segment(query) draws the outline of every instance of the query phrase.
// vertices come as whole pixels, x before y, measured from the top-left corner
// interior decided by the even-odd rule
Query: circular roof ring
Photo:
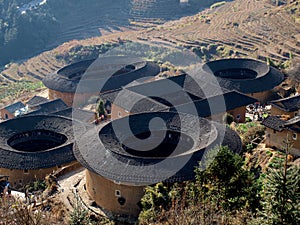
[[[237,133],[231,130],[222,125],[193,115],[167,112],[154,112],[137,114],[122,118],[108,123],[99,130],[91,130],[77,139],[74,149],[75,156],[80,163],[89,170],[110,180],[121,183],[139,185],[147,185],[163,181],[170,182],[178,182],[193,179],[195,166],[197,166],[203,155],[217,145],[228,145],[235,152],[241,152],[241,141]],[[161,119],[164,124],[156,123],[151,125],[151,121],[157,118]],[[129,130],[125,127],[129,122]]]
[[[43,80],[44,85],[50,89],[56,91],[70,93],[98,93],[118,89],[132,82],[132,81],[147,77],[153,77],[160,73],[160,67],[155,63],[138,58],[134,58],[122,56],[107,56],[105,57],[100,57],[96,59],[86,60],[68,65],[45,77]],[[123,79],[119,79],[121,75]]]
[[[202,70],[205,72],[204,76],[207,81],[212,80],[213,82],[213,77],[217,78],[219,85],[225,88],[232,90],[234,89],[243,93],[254,93],[266,91],[271,90],[278,85],[284,80],[284,76],[281,72],[274,68],[270,66],[264,62],[253,59],[241,58],[233,58],[229,59],[223,59],[211,61],[206,63],[202,66]]]
[[[73,124],[76,124],[76,127],[84,132],[88,128],[84,124],[78,121],[72,121],[71,119],[63,117],[51,115],[37,115],[33,116],[25,116],[19,117],[0,123],[0,168],[17,169],[35,169],[50,168],[71,162],[76,160],[73,153],[74,135],[73,128]]]

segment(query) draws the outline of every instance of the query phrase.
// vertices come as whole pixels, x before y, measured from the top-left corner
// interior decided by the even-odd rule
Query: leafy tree
[[[87,209],[85,209],[77,194],[75,194],[74,210],[71,212],[69,224],[72,225],[87,225],[91,224],[91,219],[90,221],[89,215]]]
[[[242,157],[234,153],[226,146],[219,146],[213,149],[219,151],[213,160],[209,159],[205,160],[210,162],[206,169],[202,171],[203,163],[200,163],[200,167],[196,169],[196,178],[199,192],[217,203],[217,205],[227,211],[231,211],[247,207],[254,212],[259,206],[259,199],[257,194],[260,189],[260,185],[255,180],[254,175],[243,167],[244,163]]]
[[[158,183],[155,185],[146,187],[145,192],[145,194],[141,200],[141,205],[143,210],[140,214],[139,216],[139,220],[143,223],[147,223],[155,221],[158,215],[164,210],[168,209],[168,208],[170,204],[170,197],[171,193],[168,187],[167,187],[162,183]]]
[[[106,115],[106,113],[103,100],[100,99],[97,101],[96,112],[99,119],[102,115]]]
[[[286,155],[284,163],[280,169],[270,169],[268,174],[264,182],[263,193],[262,191],[263,198],[262,202],[263,208],[262,212],[260,216],[256,222],[259,223],[263,220],[265,225],[293,225],[300,224],[300,170],[299,166],[288,166],[288,152],[291,146],[291,142],[286,140],[285,147],[286,151]]]
[[[225,123],[229,125],[233,122],[234,122],[234,118],[231,114],[227,113],[228,114],[225,114],[223,119]]]
[[[177,183],[169,187],[166,186],[161,183],[147,188],[144,197],[142,198],[141,205],[143,210],[138,218],[142,224],[148,224],[152,222],[162,222],[168,220],[172,224],[211,224],[217,221],[224,224],[242,224],[239,221],[249,220],[249,214],[255,212],[260,206],[260,199],[258,194],[261,186],[254,178],[252,173],[244,168],[244,162],[242,157],[234,153],[226,146],[218,146],[208,152],[210,153],[203,157],[207,158],[196,169],[196,180],[181,183]],[[235,222],[227,222],[229,221],[237,221]]]

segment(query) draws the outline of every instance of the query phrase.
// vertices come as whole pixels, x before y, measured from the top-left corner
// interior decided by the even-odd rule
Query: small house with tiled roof
[[[195,80],[190,76],[186,74],[182,74],[177,76],[150,82],[144,84],[128,87],[111,92],[105,93],[100,95],[100,98],[106,102],[108,101],[113,103],[111,107],[111,118],[114,119],[131,114],[134,114],[143,112],[166,111],[176,111],[188,113],[203,117],[209,118],[213,115],[221,120],[226,112],[232,114],[234,117],[236,122],[244,122],[245,120],[246,106],[255,102],[255,99],[235,91],[230,91],[226,89],[218,87],[212,84]]]
[[[112,121],[101,127],[96,130],[92,129],[83,135],[79,137],[75,144],[74,153],[77,159],[86,169],[86,190],[90,197],[103,209],[111,212],[117,215],[124,215],[137,217],[141,209],[139,203],[144,193],[145,186],[163,181],[169,183],[188,181],[194,179],[194,173],[195,167],[202,158],[204,154],[207,154],[214,146],[221,145],[226,145],[234,152],[239,153],[241,150],[241,140],[237,133],[231,130],[225,126],[194,115],[169,112],[154,112],[137,114]]]
[[[61,99],[56,99],[54,100],[48,101],[41,104],[35,106],[33,110],[33,111],[27,113],[26,115],[46,115],[60,111],[64,110],[68,108],[69,108],[65,102]]]
[[[50,114],[55,115],[69,118],[71,119],[80,121],[86,123],[90,123],[94,121],[95,117],[95,113],[91,111],[84,110],[70,107],[67,108]]]
[[[76,162],[73,152],[74,137],[73,132],[73,124],[77,124],[81,123],[67,118],[50,115],[37,115],[35,116],[25,116],[19,117],[0,123],[0,174],[4,174],[10,177],[11,186],[17,188],[36,180],[43,179],[46,175],[63,166],[69,165]],[[82,125],[81,128],[84,131],[87,125]]]
[[[292,118],[296,116],[300,115],[300,95],[296,95],[290,97],[284,98],[277,100],[269,102],[269,103],[272,107],[271,110],[271,115],[275,116],[278,115],[286,115]]]
[[[262,123],[266,128],[266,145],[270,147],[276,147],[276,148],[284,150],[284,143],[287,139],[291,140],[293,144],[291,150],[290,148],[290,153],[296,155],[296,156],[300,156],[300,116],[297,116],[287,120],[285,117],[277,116],[270,116],[268,117],[262,121]]]
[[[27,107],[29,111],[33,111],[37,109],[41,104],[49,102],[50,101],[46,98],[39,96],[35,96],[33,97],[26,102],[26,107]]]
[[[225,113],[229,114],[233,116],[235,122],[242,123],[246,121],[246,106],[254,103],[257,100],[255,99],[240,93],[236,91],[228,91],[221,95],[211,96],[211,97],[191,102],[174,107],[171,108],[171,111],[178,111],[183,113],[187,113],[210,119],[221,122],[224,118]]]
[[[11,119],[15,117],[15,112],[24,108],[25,108],[25,106],[22,102],[18,101],[19,102],[16,102],[12,104],[8,105],[1,109],[0,110],[0,114],[2,119],[4,120]]]
[[[236,90],[239,92],[247,95],[254,98],[263,103],[267,102],[273,94],[273,89],[282,83],[284,79],[284,75],[278,70],[270,66],[264,62],[253,59],[245,58],[232,58],[230,59],[223,59],[211,61],[204,64],[202,68],[203,72],[199,74],[199,78],[206,82],[211,82],[219,85],[224,88],[231,90]]]
[[[44,85],[49,88],[49,99],[61,98],[69,107],[73,105],[77,106],[88,101],[90,97],[95,95],[97,96],[101,93],[117,89],[127,85],[136,80],[146,78],[150,79],[159,74],[160,68],[156,63],[137,58],[132,58],[121,56],[113,56],[109,57],[103,57],[91,60],[80,61],[62,68],[56,72],[45,77],[43,80]]]

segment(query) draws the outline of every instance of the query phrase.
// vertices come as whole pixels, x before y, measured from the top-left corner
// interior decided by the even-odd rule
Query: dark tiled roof
[[[121,107],[129,112],[134,113],[151,112],[160,111],[164,111],[170,109],[167,106],[150,98],[146,97],[130,91],[126,89],[124,89],[118,93],[120,94],[116,99],[115,98],[113,103],[118,106]]]
[[[204,81],[219,84],[220,86],[230,90],[235,90],[239,91],[243,93],[253,93],[260,92],[272,89],[281,83],[285,79],[282,73],[276,69],[267,65],[266,63],[252,59],[241,59],[225,59],[212,61],[204,64],[203,69],[203,73],[199,75],[199,79],[202,79]],[[230,70],[232,69],[236,69],[251,70],[258,75],[254,78],[245,79],[242,77],[235,79],[214,76],[216,72],[223,70]]]
[[[150,82],[143,84],[130,87],[127,89],[145,96],[165,97],[163,96],[170,97],[173,95],[173,99],[176,96],[180,97],[184,97],[180,92],[186,93],[192,100],[198,100],[222,94],[228,92],[228,90],[207,82],[203,82],[203,80],[196,78],[198,77],[193,77],[187,74],[183,74],[175,76]]]
[[[113,103],[116,98],[122,89],[116,89],[118,90],[109,91],[104,93],[100,93],[99,97],[101,97],[99,98],[105,102],[108,102]]]
[[[186,76],[185,74],[181,75],[180,75],[162,79],[134,86],[126,88],[129,90],[136,93],[146,96],[160,96],[170,94],[178,91],[183,89]]]
[[[262,125],[263,125],[271,129],[278,131],[287,130],[291,130],[300,133],[300,117],[298,116],[295,117],[289,120],[283,120],[279,117],[281,116],[269,116],[269,117],[265,119],[262,121]]]
[[[186,77],[184,87],[185,91],[195,96],[198,96],[199,98],[204,99],[215,96],[217,96],[230,91],[226,89],[217,85],[212,82],[209,82],[205,80],[201,79],[199,79],[199,76],[194,76],[186,75]]]
[[[56,115],[66,117],[68,118],[77,120],[83,122],[88,123],[94,120],[94,112],[80,109],[76,109],[76,108],[69,107],[69,108],[53,113],[53,115]]]
[[[167,106],[170,107],[187,103],[193,101],[200,100],[200,98],[196,96],[192,95],[187,92],[183,90],[179,90],[179,91],[172,93],[162,95],[152,96],[150,98]]]
[[[300,121],[300,116],[296,116],[290,119],[285,122],[285,126],[288,126],[298,124]]]
[[[294,96],[277,100],[273,101],[270,102],[271,105],[287,112],[291,112],[296,111],[300,109],[300,95],[295,95],[297,96]]]
[[[220,144],[229,146],[233,152],[241,152],[241,141],[238,135],[233,131],[229,130],[224,126],[192,115],[161,112],[155,113],[146,113],[133,115],[128,117],[112,121],[98,131],[90,130],[76,142],[74,150],[75,155],[78,160],[83,166],[101,176],[114,181],[128,184],[141,185],[150,184],[162,181],[171,182],[177,182],[194,179],[194,169],[202,158],[203,154],[215,146]],[[192,139],[184,141],[193,141],[193,147],[179,152],[166,158],[161,156],[144,156],[149,153],[139,152],[139,155],[128,153],[122,146],[132,135],[124,130],[124,126],[130,124],[129,128],[135,135],[148,131],[149,121],[153,121],[154,118],[159,118],[165,122],[165,128],[161,123],[153,124],[151,131],[172,131],[176,131],[186,135]],[[197,133],[197,127],[201,128]],[[118,131],[118,126],[122,129]],[[145,139],[138,139],[143,141]]]
[[[25,107],[25,105],[21,102],[18,102],[14,103],[3,108],[5,109],[9,112],[11,113],[15,113],[15,111]]]
[[[212,84],[195,79],[186,74],[180,75],[147,83],[126,88],[106,93],[101,94],[99,97],[106,101],[113,102],[124,109],[128,110],[131,108],[125,105],[129,105],[133,102],[133,99],[144,97],[148,98],[147,102],[146,101],[144,108],[153,108],[153,106],[147,106],[147,103],[153,103],[149,98],[155,100],[158,103],[160,103],[168,107],[177,106],[182,104],[186,104],[195,101],[199,101],[203,99],[216,96],[225,94],[231,92],[227,90],[216,86]],[[115,102],[117,95],[122,101]],[[146,110],[142,111],[146,113]],[[245,97],[249,100],[250,98]]]
[[[181,96],[185,98],[188,97],[194,100],[199,98],[192,95],[186,96],[185,92],[183,91],[184,83],[186,75],[182,75],[171,77],[150,82],[132,86],[122,89],[118,89],[113,91],[102,93],[100,94],[100,98],[105,101],[109,101],[109,102],[113,103],[121,91],[125,95],[124,98],[128,98],[127,95],[134,96],[134,92],[139,99],[140,96],[149,97],[163,104],[167,102],[162,102],[158,100],[158,98],[167,100],[168,99],[173,102],[176,101],[182,101],[178,95],[182,94]],[[122,91],[127,90],[129,91]],[[150,100],[147,101],[151,102]],[[182,104],[182,102],[179,103]]]
[[[69,107],[60,99],[56,99],[51,101],[50,101],[39,105],[37,109],[34,111],[28,113],[27,115],[44,115],[49,114],[66,109]]]
[[[121,90],[122,89],[100,95],[103,100],[113,103],[133,113],[146,112],[153,112],[155,108],[158,111],[168,111],[168,108],[171,108],[171,111],[179,111],[185,113],[197,114],[199,116],[206,117],[244,106],[255,103],[257,100],[235,91],[230,91],[205,82],[201,82],[185,74],[177,76],[131,87]],[[143,103],[136,106],[136,110],[132,112],[131,108],[132,104],[143,97],[146,99]],[[154,108],[154,103],[151,99],[157,103]]]
[[[271,129],[278,131],[282,131],[284,129],[284,125],[286,121],[281,120],[280,117],[276,116],[270,116],[266,118],[262,121],[262,125],[263,125]]]
[[[40,115],[38,116],[26,116],[20,117],[6,121],[0,124],[0,168],[15,169],[36,169],[49,168],[71,162],[76,160],[73,154],[73,149],[72,151],[74,140],[72,123],[75,123],[83,129],[81,130],[85,130],[85,126],[78,125],[80,124],[64,117]],[[8,144],[9,140],[16,135],[26,132],[34,131],[35,130],[42,130],[55,132],[66,136],[66,142],[56,147],[46,150],[34,152],[20,151],[13,148]]]
[[[220,113],[223,113],[230,110],[251,104],[255,103],[257,100],[235,91],[231,91],[229,92],[222,94],[224,95],[215,96],[205,99],[181,105],[171,108],[171,111],[176,111],[184,113],[195,114],[201,117],[208,117],[212,115],[216,115]]]
[[[46,98],[39,96],[36,96],[32,97],[29,101],[28,100],[26,104],[30,107],[34,107],[44,103],[49,102],[50,101]]]
[[[58,71],[57,72],[47,76],[43,79],[43,83],[50,89],[62,92],[79,93],[95,93],[104,92],[117,89],[127,85],[133,81],[139,79],[146,77],[152,77],[157,75],[160,71],[160,69],[158,65],[152,62],[143,61],[142,59],[123,57],[119,56],[107,57],[99,58],[93,61],[84,61],[67,66]]]
[[[295,116],[294,118],[287,120],[284,124],[284,128],[288,130],[294,131],[295,132],[300,133],[300,116]]]

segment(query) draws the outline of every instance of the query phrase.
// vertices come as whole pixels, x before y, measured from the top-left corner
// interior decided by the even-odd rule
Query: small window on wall
[[[24,172],[24,174],[28,174],[29,173],[28,169],[25,169]]]
[[[242,117],[241,116],[239,113],[236,117],[237,121],[238,120]]]
[[[115,190],[115,196],[117,197],[121,197],[121,191],[119,190]]]
[[[293,133],[292,138],[294,139],[292,140],[297,140],[297,133]]]
[[[298,116],[298,112],[295,112],[294,115],[295,117]]]
[[[122,206],[125,204],[126,200],[125,198],[121,197],[119,197],[118,200],[119,204]]]

